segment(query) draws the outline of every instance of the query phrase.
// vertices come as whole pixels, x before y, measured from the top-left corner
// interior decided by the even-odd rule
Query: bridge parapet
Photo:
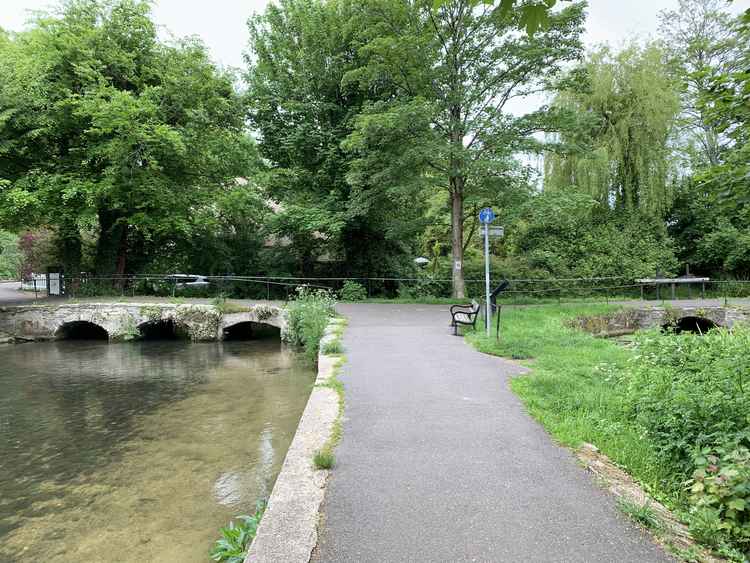
[[[110,341],[122,341],[142,339],[146,327],[168,322],[194,341],[213,341],[222,339],[226,328],[240,322],[251,322],[273,326],[284,332],[286,327],[286,316],[282,307],[264,304],[246,307],[235,307],[229,313],[211,305],[197,304],[141,303],[120,302],[116,303],[68,303],[57,305],[37,305],[6,307],[0,307],[0,342],[55,339],[64,337],[66,327],[88,323],[106,331]]]
[[[750,309],[739,306],[717,306],[670,306],[664,307],[652,306],[636,308],[627,306],[620,310],[603,315],[579,317],[573,320],[571,324],[592,333],[602,335],[615,335],[632,333],[638,330],[657,327],[674,326],[679,326],[681,322],[688,319],[705,322],[706,326],[714,326],[730,328],[738,324],[744,324],[750,322]]]

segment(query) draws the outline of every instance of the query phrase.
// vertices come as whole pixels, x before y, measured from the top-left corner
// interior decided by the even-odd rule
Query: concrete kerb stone
[[[338,413],[338,396],[333,389],[320,386],[327,383],[334,373],[339,356],[318,353],[318,372],[315,384],[269,499],[267,507],[258,529],[257,534],[248,551],[244,563],[308,563],[318,540],[319,509],[323,500],[329,471],[316,469],[313,464],[314,453],[323,448],[330,438]],[[332,319],[321,342],[320,350],[324,349],[325,344],[338,338],[335,332],[343,321],[339,319]]]

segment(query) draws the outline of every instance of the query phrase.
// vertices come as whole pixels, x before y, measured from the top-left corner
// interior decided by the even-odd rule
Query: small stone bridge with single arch
[[[720,327],[731,328],[736,325],[750,323],[750,307],[736,305],[728,306],[709,305],[705,306],[695,305],[646,306],[636,307],[625,305],[623,309],[603,315],[577,317],[571,324],[594,334],[611,336],[631,333],[638,330],[656,327],[671,327],[681,330],[706,332],[709,328]]]
[[[76,330],[85,329],[111,341],[137,340],[145,337],[150,329],[166,325],[178,334],[195,341],[221,341],[236,328],[263,325],[278,328],[283,338],[286,331],[286,314],[283,308],[274,305],[262,304],[247,307],[231,306],[226,308],[200,304],[121,303],[71,303],[56,305],[37,305],[0,307],[0,342],[48,340],[65,338]]]

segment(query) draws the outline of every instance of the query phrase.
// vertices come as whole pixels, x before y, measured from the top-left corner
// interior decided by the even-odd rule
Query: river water
[[[257,500],[269,495],[313,385],[314,372],[299,355],[272,339],[242,342],[200,343],[165,341],[118,344],[90,341],[66,341],[0,346],[0,562],[48,561],[53,562],[207,562],[209,549],[218,537],[218,530],[234,516],[253,511]]]

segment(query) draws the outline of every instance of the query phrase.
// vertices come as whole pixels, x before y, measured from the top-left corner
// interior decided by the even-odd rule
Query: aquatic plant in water
[[[221,537],[210,551],[210,556],[213,561],[225,563],[243,563],[249,546],[254,538],[266,507],[265,501],[258,501],[255,512],[252,516],[246,515],[240,515],[227,526],[220,529]]]

